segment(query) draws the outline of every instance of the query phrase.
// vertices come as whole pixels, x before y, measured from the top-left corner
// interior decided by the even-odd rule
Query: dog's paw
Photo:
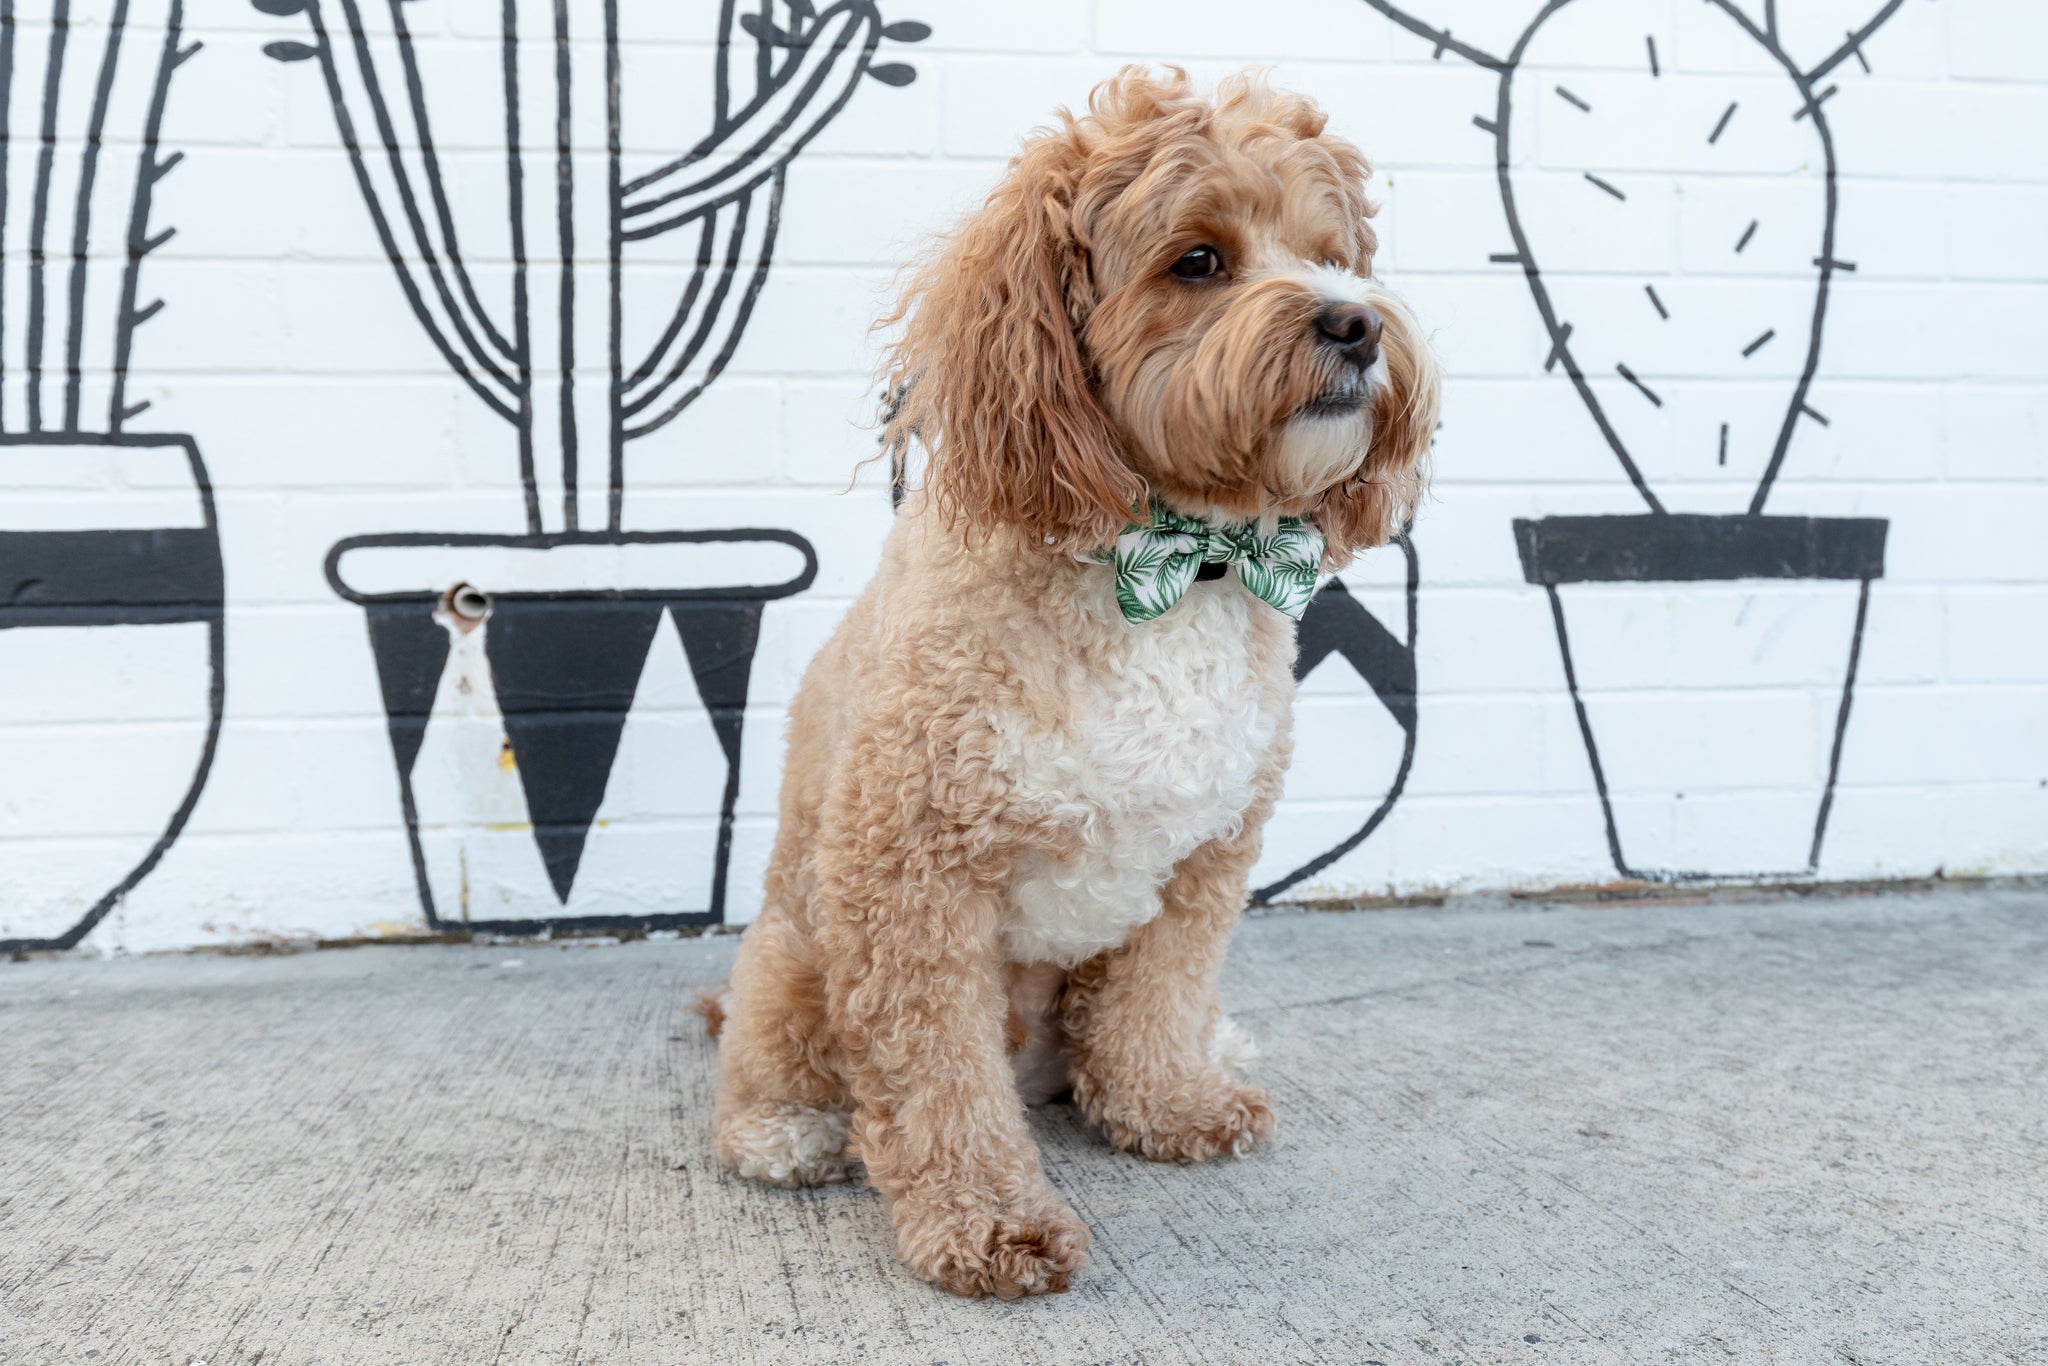
[[[1258,1086],[1226,1078],[1218,1073],[1207,1089],[1191,1099],[1178,1094],[1145,1108],[1106,1106],[1094,1117],[1114,1146],[1155,1161],[1190,1163],[1207,1161],[1220,1156],[1240,1156],[1274,1137],[1275,1119],[1267,1092]]]
[[[715,1127],[715,1147],[721,1163],[741,1176],[784,1187],[812,1186],[846,1180],[856,1162],[849,1150],[850,1115],[845,1112],[820,1109],[792,1103],[762,1102],[721,1117]]]
[[[1091,1233],[1065,1202],[1049,1192],[1037,1200],[988,1206],[933,1200],[900,1199],[893,1212],[898,1231],[900,1257],[912,1271],[950,1293],[971,1299],[992,1296],[1007,1301],[1030,1295],[1065,1292],[1085,1260]]]
[[[1229,1015],[1218,1015],[1207,1043],[1206,1053],[1208,1060],[1234,1079],[1244,1079],[1261,1056],[1257,1041]]]

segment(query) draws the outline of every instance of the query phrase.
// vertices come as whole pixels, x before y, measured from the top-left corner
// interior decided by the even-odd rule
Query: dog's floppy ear
[[[1345,566],[1358,551],[1385,543],[1411,519],[1427,485],[1429,448],[1438,422],[1441,380],[1439,365],[1411,310],[1396,294],[1375,287],[1369,300],[1385,320],[1380,347],[1389,373],[1374,402],[1372,440],[1365,460],[1351,478],[1325,492],[1309,514],[1326,538],[1325,566],[1333,570]]]
[[[1037,134],[1013,162],[1005,179],[914,276],[897,308],[877,326],[904,325],[888,357],[890,387],[903,395],[884,432],[887,447],[915,436],[928,451],[924,485],[935,508],[965,533],[985,535],[1000,526],[1017,527],[1042,548],[1088,549],[1108,544],[1129,520],[1145,486],[1125,462],[1115,430],[1093,391],[1076,332],[1089,304],[1086,257],[1073,220],[1073,203],[1086,156],[1071,118],[1063,128]]]

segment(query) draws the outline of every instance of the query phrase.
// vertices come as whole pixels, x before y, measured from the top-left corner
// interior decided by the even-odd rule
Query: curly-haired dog
[[[1090,1233],[1045,1178],[1025,1120],[1025,1098],[1066,1090],[1115,1145],[1156,1160],[1193,1161],[1242,1152],[1274,1131],[1267,1095],[1223,1066],[1216,981],[1288,755],[1294,623],[1324,571],[1397,532],[1417,500],[1437,408],[1438,371],[1411,313],[1373,278],[1368,166],[1311,101],[1240,75],[1206,98],[1182,74],[1128,69],[1093,92],[1087,113],[1031,136],[995,190],[915,275],[899,308],[890,375],[901,395],[886,436],[926,447],[927,472],[888,540],[878,574],[810,667],[793,709],[779,832],[760,918],[747,930],[724,1010],[715,1149],[737,1172],[788,1186],[842,1179],[856,1161],[890,1201],[902,1260],[947,1291],[1008,1297],[1067,1288]]]

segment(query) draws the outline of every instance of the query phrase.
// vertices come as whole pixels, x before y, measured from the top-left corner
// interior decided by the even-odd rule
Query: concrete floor
[[[727,971],[733,938],[620,946],[390,947],[273,958],[193,957],[0,965],[0,1363],[191,1363],[1174,1362],[2048,1362],[2048,892],[2007,890],[1717,905],[1506,906],[1264,917],[1247,922],[1234,949],[1225,1000],[1261,1040],[1282,1134],[1268,1151],[1207,1168],[1162,1168],[1111,1152],[1056,1106],[1037,1119],[1051,1175],[1096,1232],[1094,1258],[1070,1295],[1011,1305],[947,1300],[894,1265],[879,1198],[856,1186],[797,1193],[750,1187],[718,1172],[706,1145],[714,1051],[680,1003]]]

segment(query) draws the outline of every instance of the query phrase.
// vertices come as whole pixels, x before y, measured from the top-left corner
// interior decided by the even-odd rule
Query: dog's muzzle
[[[1372,399],[1372,385],[1365,369],[1349,369],[1339,375],[1324,392],[1300,407],[1295,416],[1302,418],[1334,418],[1351,416],[1365,408]]]

